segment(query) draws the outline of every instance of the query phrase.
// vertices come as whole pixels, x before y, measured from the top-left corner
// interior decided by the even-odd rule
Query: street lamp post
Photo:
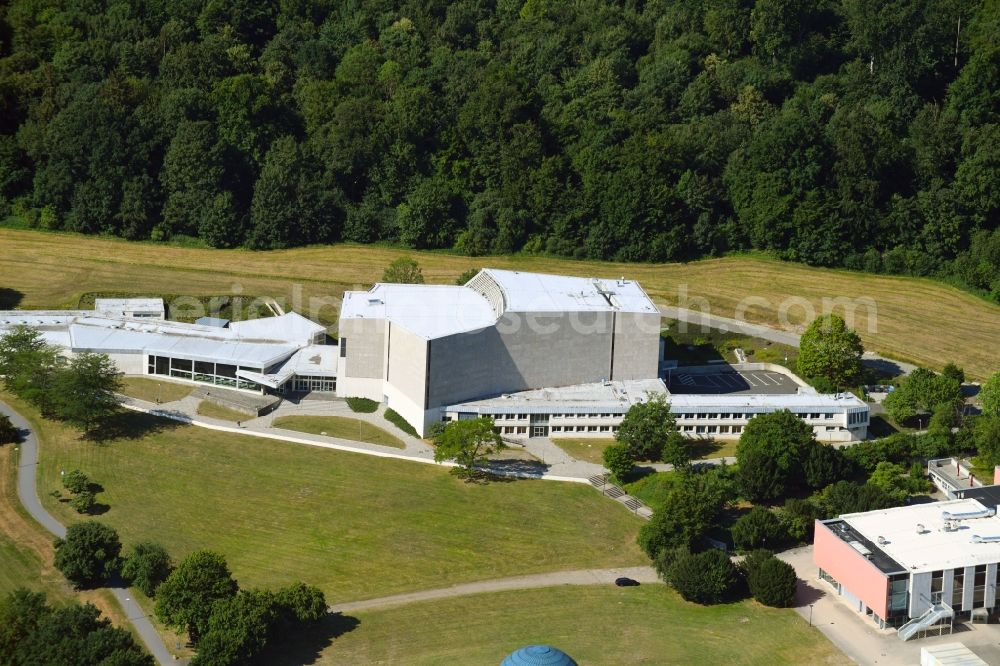
[[[809,627],[813,626],[812,623],[813,604],[809,604]]]

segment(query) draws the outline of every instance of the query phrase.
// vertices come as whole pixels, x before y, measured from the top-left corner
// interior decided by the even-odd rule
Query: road
[[[32,518],[57,537],[64,538],[66,534],[66,527],[60,523],[42,506],[37,489],[38,441],[27,420],[5,403],[0,400],[0,413],[6,414],[14,425],[23,432],[23,442],[19,445],[21,453],[17,479],[17,490],[19,499]],[[173,664],[177,663],[143,610],[132,598],[130,592],[120,579],[116,579],[108,586],[145,646],[159,664]]]
[[[790,346],[799,347],[800,335],[794,332],[777,329],[761,325],[693,310],[661,305],[660,309],[663,317],[686,323],[690,326],[701,326],[726,332],[736,332]],[[865,352],[863,362],[889,372],[908,374],[914,370],[917,366],[883,357],[873,352]]]
[[[651,566],[607,569],[592,569],[564,571],[487,580],[453,586],[334,605],[329,608],[330,613],[345,613],[368,609],[402,605],[418,602],[493,592],[540,588],[567,585],[613,585],[616,578],[621,577],[631,578],[643,584],[655,584],[661,582]]]

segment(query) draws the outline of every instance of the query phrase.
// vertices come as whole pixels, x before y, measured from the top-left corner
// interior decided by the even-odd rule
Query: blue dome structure
[[[578,666],[576,661],[560,650],[551,646],[541,645],[533,645],[521,648],[507,656],[502,662],[500,666]]]

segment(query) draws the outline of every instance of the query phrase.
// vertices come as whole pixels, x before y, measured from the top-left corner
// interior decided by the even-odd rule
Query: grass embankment
[[[402,449],[406,447],[400,439],[386,431],[368,422],[347,417],[331,416],[284,416],[274,420],[272,425],[276,428],[280,428],[295,431],[387,446]]]
[[[560,648],[581,664],[769,664],[847,664],[847,659],[815,629],[789,610],[769,609],[753,602],[708,606],[686,603],[662,584],[622,589],[609,586],[569,586],[486,594],[433,601],[380,610],[371,610],[332,619],[307,639],[297,642],[291,653],[273,656],[275,665],[310,663],[333,664],[405,663],[412,666],[438,664],[496,664],[517,648],[532,644],[550,644]]]
[[[244,412],[214,403],[207,400],[204,400],[199,403],[197,410],[197,414],[210,418],[233,422],[238,422],[250,420],[254,417]]]
[[[126,546],[147,538],[165,544],[175,561],[197,548],[211,548],[225,555],[242,586],[274,587],[300,581],[320,586],[333,603],[497,577],[577,568],[640,565],[647,561],[634,542],[641,521],[585,485],[537,481],[465,483],[442,468],[217,432],[127,411],[117,429],[133,436],[100,444],[80,440],[76,432],[60,423],[43,422],[46,438],[39,471],[40,488],[49,511],[68,524],[83,518],[45,493],[59,486],[59,469],[80,468],[105,488],[99,498],[111,508],[98,519],[117,528]]]
[[[176,401],[188,396],[193,390],[192,386],[177,383],[139,377],[122,377],[121,393],[127,396],[153,403],[163,403]]]
[[[992,346],[982,342],[1000,340],[1000,307],[956,288],[927,279],[873,275],[812,267],[751,257],[732,257],[681,264],[637,264],[581,261],[532,256],[470,258],[452,254],[406,251],[420,262],[427,282],[451,284],[466,269],[481,266],[604,277],[626,276],[637,280],[657,303],[698,306],[694,299],[705,299],[714,314],[733,317],[740,305],[751,322],[777,326],[786,312],[787,326],[802,326],[809,311],[823,312],[823,299],[854,299],[853,324],[870,350],[937,368],[951,359],[963,366],[972,379],[983,379],[998,368]],[[386,247],[343,245],[265,252],[195,249],[66,234],[0,229],[5,261],[0,266],[0,284],[21,294],[21,308],[75,306],[83,293],[119,289],[126,283],[134,294],[182,293],[197,296],[234,293],[233,285],[239,285],[240,293],[272,296],[304,314],[328,323],[336,323],[337,299],[345,289],[364,288],[379,280],[386,265],[405,251]]]
[[[771,363],[783,366],[795,373],[798,356],[798,348],[738,333],[723,332],[716,330],[703,331],[698,327],[688,324],[683,326],[679,323],[672,320],[667,320],[663,322],[667,329],[665,336],[665,358],[679,361],[679,365],[700,365],[722,361],[735,363],[739,360],[736,356],[735,349],[740,348],[745,352],[747,362]]]

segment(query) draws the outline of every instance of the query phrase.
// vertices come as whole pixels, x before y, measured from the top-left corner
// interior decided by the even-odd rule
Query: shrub
[[[377,410],[379,403],[371,399],[359,397],[347,397],[346,401],[351,410],[358,413],[373,413]]]
[[[667,578],[669,582],[685,600],[702,604],[713,604],[722,602],[732,597],[735,590],[739,583],[737,572],[728,555],[720,550],[711,549],[700,553],[683,553],[678,556],[670,567]]]
[[[385,418],[394,425],[404,432],[414,437],[419,437],[419,434],[414,427],[405,420],[399,413],[389,407],[385,412]]]
[[[623,482],[626,477],[633,468],[633,461],[626,444],[617,443],[606,447],[602,454],[602,458],[605,467],[609,470],[611,474],[619,483]]]
[[[161,545],[150,542],[140,542],[134,546],[132,552],[125,558],[121,568],[121,574],[124,579],[139,589],[148,597],[153,597],[157,586],[169,576],[171,569],[170,560],[166,551]]]
[[[87,490],[90,484],[89,478],[80,469],[75,469],[63,475],[63,484],[66,489],[75,494],[80,493]]]
[[[21,439],[19,430],[14,426],[7,415],[3,414],[0,414],[0,445],[10,443],[17,443]]]
[[[758,558],[747,564],[747,583],[751,594],[756,600],[764,605],[781,608],[791,606],[794,601],[797,582],[797,577],[794,568],[789,564],[768,553],[767,556]]]
[[[70,500],[69,505],[78,513],[83,514],[90,513],[96,503],[95,494],[89,490],[85,490],[78,493]]]
[[[748,550],[777,544],[787,537],[778,517],[771,511],[763,507],[754,507],[735,522],[731,531],[734,543],[739,549]]]
[[[76,587],[90,586],[103,582],[118,569],[121,544],[115,529],[94,521],[86,521],[69,526],[65,539],[57,539],[55,543],[55,566]]]
[[[813,504],[807,500],[789,498],[785,503],[779,515],[783,528],[790,539],[796,542],[808,542],[812,540],[814,522],[817,517],[817,511]]]

